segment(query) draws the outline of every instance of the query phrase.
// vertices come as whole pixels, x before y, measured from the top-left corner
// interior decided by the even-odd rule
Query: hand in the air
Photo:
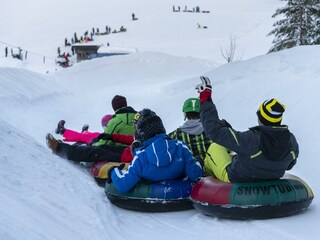
[[[211,99],[212,90],[212,86],[210,81],[208,77],[200,76],[202,83],[197,85],[196,88],[198,92],[199,94],[200,92],[199,100],[200,98],[200,104],[202,104],[206,101],[210,99]]]

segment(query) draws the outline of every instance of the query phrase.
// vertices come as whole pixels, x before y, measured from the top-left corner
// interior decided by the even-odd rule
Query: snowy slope
[[[319,220],[318,177],[316,170],[320,168],[315,158],[319,145],[317,141],[319,126],[312,124],[320,113],[318,109],[313,107],[318,98],[318,79],[319,67],[313,59],[320,54],[320,47],[302,47],[279,53],[227,65],[205,72],[214,82],[214,95],[221,117],[226,118],[236,129],[243,130],[255,123],[255,111],[262,100],[272,96],[280,99],[287,107],[284,121],[296,135],[300,145],[300,155],[298,164],[291,172],[305,179],[313,189],[316,197],[309,210],[300,215],[279,219],[255,221],[230,221],[205,216],[194,210],[176,213],[149,214],[126,211],[111,205],[105,197],[102,189],[96,186],[92,178],[82,169],[51,154],[45,144],[44,137],[46,132],[52,132],[59,118],[64,116],[70,126],[78,129],[85,120],[98,130],[99,126],[98,120],[105,109],[111,110],[109,103],[112,95],[121,89],[132,105],[138,109],[143,108],[143,103],[155,110],[163,118],[169,131],[182,122],[181,106],[184,98],[197,95],[193,86],[199,82],[198,76],[193,76],[193,72],[207,71],[200,64],[191,73],[180,76],[178,72],[171,71],[173,77],[164,76],[158,87],[149,94],[145,94],[155,82],[154,78],[144,77],[136,84],[140,94],[122,86],[130,83],[130,78],[123,77],[124,82],[118,81],[100,91],[103,76],[117,77],[112,71],[113,66],[121,62],[133,70],[128,76],[140,75],[139,63],[146,58],[150,60],[144,65],[150,75],[167,68],[166,64],[160,68],[152,62],[161,59],[165,62],[171,62],[167,55],[149,53],[132,56],[136,60],[131,62],[126,58],[100,59],[83,69],[83,77],[80,69],[74,71],[78,85],[71,81],[65,83],[70,77],[71,71],[60,72],[58,80],[50,79],[51,87],[44,89],[42,83],[50,80],[44,78],[40,82],[37,74],[29,72],[28,82],[41,92],[32,92],[26,87],[25,91],[12,91],[11,95],[1,90],[1,154],[2,168],[0,176],[2,182],[0,189],[3,194],[1,200],[0,235],[4,239],[46,239],[89,239],[161,239],[165,237],[182,239],[207,238],[214,236],[226,239],[270,239],[271,235],[278,239],[313,239],[317,233],[316,224]],[[89,90],[95,92],[95,97],[89,104],[98,99],[95,107],[89,107],[81,111],[78,105],[86,105],[90,98],[80,97],[81,89],[86,89],[90,82]],[[19,76],[22,85],[26,71],[11,68],[12,74]],[[0,69],[1,82],[6,79],[8,69]],[[186,64],[185,72],[188,73],[188,67],[183,58],[176,58],[177,64]],[[93,76],[89,80],[86,74],[90,68]],[[5,85],[15,87],[14,81],[8,81]],[[95,73],[95,66],[105,66]],[[66,84],[69,91],[63,90]],[[299,228],[304,225],[304,232]],[[306,126],[313,126],[309,130]]]
[[[228,240],[257,239],[261,240],[278,239],[314,239],[319,233],[317,226],[319,222],[319,164],[316,157],[320,144],[318,140],[320,130],[317,122],[320,116],[320,111],[318,107],[319,76],[320,68],[318,62],[320,51],[319,46],[301,47],[273,54],[263,55],[269,48],[272,39],[264,37],[270,30],[273,21],[270,17],[276,7],[283,4],[277,0],[208,1],[163,1],[151,2],[146,0],[124,1],[112,1],[92,0],[93,10],[88,11],[88,6],[75,1],[48,0],[45,4],[40,0],[20,1],[5,1],[1,2],[0,17],[0,41],[7,42],[47,56],[54,56],[57,46],[63,43],[64,37],[71,36],[74,31],[82,32],[95,26],[103,28],[105,24],[119,27],[124,24],[130,31],[125,35],[115,35],[106,40],[116,46],[138,49],[136,54],[99,59],[79,63],[68,69],[56,69],[48,61],[44,64],[35,56],[24,62],[5,58],[0,54],[0,160],[2,164],[0,171],[0,239],[16,240],[71,239],[138,239],[200,239],[222,238]],[[194,210],[172,213],[140,213],[120,209],[110,204],[104,193],[84,169],[51,154],[45,143],[45,133],[53,132],[59,119],[65,119],[67,128],[80,129],[84,123],[90,124],[90,130],[101,131],[100,119],[104,114],[112,112],[110,101],[115,94],[126,95],[130,105],[139,110],[146,106],[156,111],[162,118],[168,132],[183,123],[182,104],[186,98],[198,96],[193,87],[199,83],[199,75],[208,75],[213,81],[213,96],[221,118],[225,118],[238,130],[244,130],[256,124],[256,110],[263,100],[275,97],[287,106],[283,121],[296,136],[300,146],[300,155],[297,164],[291,172],[303,178],[314,190],[315,198],[309,209],[301,215],[278,219],[246,221],[224,220],[206,216]],[[224,42],[228,46],[230,32],[239,36],[239,49],[246,49],[244,61],[219,66],[223,61],[220,55],[220,43]],[[172,13],[172,5],[200,6],[211,11],[210,15],[191,15],[187,13]],[[208,32],[199,32],[195,26],[197,22],[209,25]],[[130,21],[132,11],[140,19],[136,22]],[[232,2],[233,8],[226,7]],[[48,70],[51,74],[43,74]]]
[[[229,50],[230,34],[236,38],[236,58],[245,59],[266,53],[271,45],[272,37],[266,37],[275,20],[270,17],[277,7],[284,4],[276,0],[223,0],[187,0],[183,1],[175,0],[164,0],[158,1],[136,0],[132,1],[124,0],[94,0],[84,3],[73,0],[66,1],[58,0],[48,0],[44,2],[40,0],[33,0],[29,1],[19,0],[12,1],[2,0],[0,12],[0,67],[2,64],[5,42],[15,47],[20,47],[28,52],[28,61],[23,64],[11,63],[12,66],[24,67],[44,73],[48,71],[53,72],[56,68],[54,64],[57,53],[57,49],[60,45],[62,52],[71,52],[70,48],[64,48],[64,38],[70,39],[76,31],[79,38],[85,31],[99,28],[100,32],[104,32],[107,24],[113,30],[124,26],[129,30],[125,33],[112,34],[105,36],[98,36],[94,38],[94,43],[105,44],[110,43],[110,47],[133,49],[139,52],[150,51],[156,51],[181,56],[187,56],[208,59],[220,64],[225,62],[221,54],[221,50]],[[201,10],[211,11],[209,13],[198,13],[182,12],[186,6],[189,11],[198,5]],[[181,6],[181,12],[173,12],[173,7]],[[130,20],[133,12],[139,20],[135,21]],[[208,28],[202,29],[197,29],[197,23]],[[43,65],[43,56],[47,57]]]

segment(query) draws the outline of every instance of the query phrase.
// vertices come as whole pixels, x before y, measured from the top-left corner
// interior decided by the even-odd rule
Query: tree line
[[[305,45],[311,45],[320,44],[320,0],[279,0],[282,1],[287,2],[285,6],[277,9],[275,13],[271,16],[274,18],[284,16],[284,18],[277,21],[273,24],[273,30],[267,36],[274,35],[273,45],[269,51],[270,52],[276,52],[285,49],[291,48],[296,46]]]

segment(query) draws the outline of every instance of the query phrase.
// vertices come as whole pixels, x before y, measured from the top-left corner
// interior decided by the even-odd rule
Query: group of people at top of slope
[[[161,118],[153,111],[146,108],[138,112],[128,105],[125,97],[116,94],[112,100],[112,106],[115,112],[113,115],[107,115],[101,120],[105,129],[103,133],[91,133],[85,125],[82,134],[65,128],[65,121],[60,121],[56,130],[57,134],[63,135],[65,141],[83,142],[88,145],[70,145],[57,140],[49,133],[46,137],[47,143],[52,152],[61,157],[77,162],[94,162],[100,160],[124,163],[131,162],[127,170],[123,170],[124,164],[111,167],[108,172],[108,182],[113,182],[120,192],[126,192],[133,188],[141,179],[156,181],[168,180],[187,177],[192,181],[196,181],[204,175],[211,175],[224,182],[258,181],[281,178],[286,170],[290,170],[296,163],[299,152],[298,144],[295,138],[286,125],[281,124],[285,107],[275,98],[263,102],[257,110],[258,126],[250,128],[246,131],[236,131],[226,120],[220,119],[215,105],[212,100],[212,87],[209,78],[201,76],[201,83],[196,86],[200,98],[190,98],[185,101],[183,107],[185,118],[183,125],[167,135]]]

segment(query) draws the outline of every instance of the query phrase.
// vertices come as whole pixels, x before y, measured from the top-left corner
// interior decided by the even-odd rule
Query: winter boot
[[[59,141],[54,138],[49,132],[46,136],[46,141],[47,145],[52,151],[52,152],[56,154],[57,153],[57,149],[58,147]]]
[[[89,126],[90,125],[86,124],[84,125],[83,125],[82,129],[82,133],[86,131],[88,131],[89,127]]]
[[[62,136],[65,130],[65,126],[64,128],[65,122],[65,120],[61,120],[61,122],[60,120],[55,131],[56,134],[61,134]]]

